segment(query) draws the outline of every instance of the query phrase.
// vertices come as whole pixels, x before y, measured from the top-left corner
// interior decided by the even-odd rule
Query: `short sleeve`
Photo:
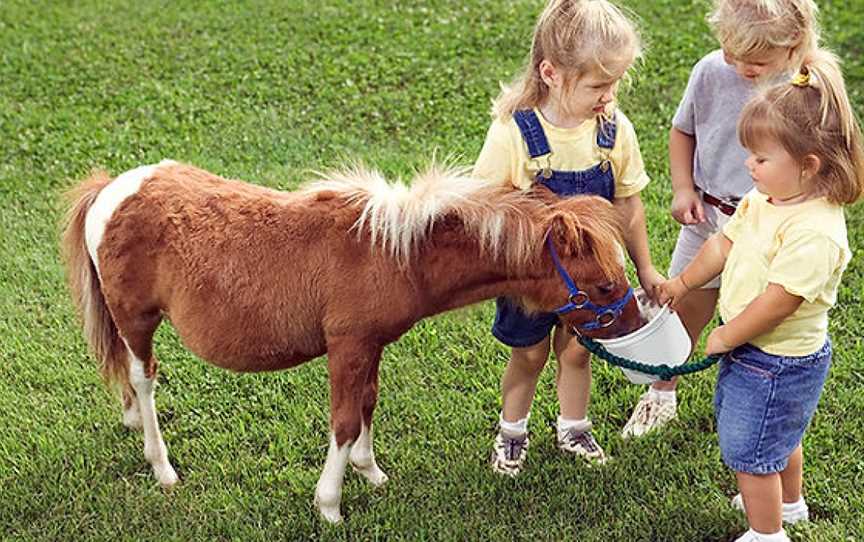
[[[672,121],[673,127],[689,135],[695,135],[695,99],[702,81],[702,71],[703,61],[696,64],[691,72],[686,89],[677,109]]]
[[[645,169],[635,129],[629,119],[619,111],[616,115],[617,124],[616,143],[612,155],[615,177],[615,198],[628,197],[638,193],[650,182]]]
[[[734,243],[738,238],[743,228],[750,210],[752,202],[752,194],[747,193],[738,204],[735,212],[728,222],[723,226],[722,231],[727,238]]]
[[[789,293],[803,298],[811,303],[835,281],[837,272],[841,265],[843,255],[840,247],[825,233],[810,230],[785,233],[780,248],[770,264],[767,277],[768,282],[780,285]]]
[[[507,125],[496,119],[489,127],[484,144],[472,170],[472,176],[494,182],[513,183],[512,174],[512,163],[514,158]]]

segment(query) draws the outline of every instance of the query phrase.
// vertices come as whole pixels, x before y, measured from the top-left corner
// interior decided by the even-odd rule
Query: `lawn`
[[[142,435],[123,428],[117,402],[103,385],[85,345],[65,288],[57,248],[58,194],[97,165],[115,173],[166,158],[192,163],[224,176],[288,190],[311,177],[310,172],[360,159],[391,177],[407,177],[437,154],[469,164],[479,152],[489,121],[489,101],[524,60],[540,3],[438,0],[423,2],[130,1],[6,2],[0,4],[0,413],[0,537],[10,540],[459,540],[727,541],[746,528],[744,517],[729,508],[735,478],[720,462],[711,404],[716,368],[682,380],[679,419],[663,433],[633,442],[617,436],[643,388],[629,384],[619,370],[596,361],[591,410],[599,440],[615,460],[601,469],[575,463],[555,450],[552,426],[557,412],[551,366],[544,374],[532,414],[533,443],[527,471],[516,480],[493,475],[487,463],[500,405],[499,381],[509,352],[488,333],[494,309],[490,303],[425,320],[385,351],[381,372],[381,399],[376,415],[376,453],[391,482],[379,491],[349,472],[343,498],[344,524],[324,525],[312,505],[313,491],[326,455],[328,428],[327,373],[322,358],[281,374],[237,375],[206,365],[183,349],[169,325],[157,333],[156,353],[162,362],[156,401],[163,433],[181,484],[168,494],[159,489],[142,454]],[[864,259],[851,261],[831,324],[836,357],[819,410],[805,439],[805,488],[813,522],[790,529],[796,541],[864,540],[864,344],[864,322],[859,307],[864,296]],[[703,20],[708,2],[629,1],[647,40],[647,53],[619,102],[636,127],[652,184],[644,191],[652,250],[659,269],[667,267],[678,228],[667,212],[671,196],[666,149],[667,128],[694,61],[716,46]],[[842,56],[854,105],[864,115],[864,0],[820,2],[827,43]],[[864,247],[864,206],[847,212],[852,250]]]

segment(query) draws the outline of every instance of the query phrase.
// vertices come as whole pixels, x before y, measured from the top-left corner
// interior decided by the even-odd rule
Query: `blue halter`
[[[566,284],[570,293],[567,304],[555,309],[554,313],[560,315],[568,313],[574,310],[583,309],[592,311],[595,315],[594,320],[585,324],[579,324],[580,329],[593,330],[607,327],[614,323],[621,314],[625,305],[630,301],[634,294],[632,287],[628,287],[626,294],[619,300],[606,305],[599,306],[592,303],[587,293],[579,289],[562,265],[550,237],[547,237],[547,245],[554,264],[559,274]],[[612,316],[607,322],[603,322],[602,318],[608,315]]]

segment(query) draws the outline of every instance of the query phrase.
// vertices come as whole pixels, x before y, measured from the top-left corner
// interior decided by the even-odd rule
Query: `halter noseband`
[[[583,309],[592,311],[595,315],[594,320],[584,324],[579,324],[578,328],[589,331],[604,328],[610,326],[620,317],[624,307],[634,295],[633,287],[628,287],[627,291],[621,299],[606,305],[599,306],[591,302],[589,295],[584,291],[580,290],[564,268],[561,263],[550,237],[546,237],[547,245],[554,264],[559,274],[564,281],[570,293],[567,304],[555,309],[554,313],[560,315],[568,313],[574,310]],[[607,316],[611,316],[607,322],[602,319]]]

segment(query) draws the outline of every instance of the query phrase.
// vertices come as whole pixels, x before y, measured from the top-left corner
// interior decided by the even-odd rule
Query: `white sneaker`
[[[782,521],[790,526],[800,521],[809,521],[809,510],[802,496],[797,503],[783,503],[782,508]],[[738,493],[731,499],[731,505],[735,510],[745,511],[742,494]]]
[[[733,542],[765,542],[769,540],[772,542],[776,541],[779,542],[791,542],[783,529],[778,533],[766,537],[750,529]]]
[[[529,441],[527,433],[520,436],[505,435],[503,432],[499,431],[495,439],[491,461],[493,471],[514,477],[519,474],[527,456]]]
[[[602,464],[606,463],[608,459],[604,451],[597,442],[590,430],[590,423],[588,428],[580,431],[572,428],[563,432],[557,432],[557,446],[564,452],[576,455],[585,459],[591,463]]]
[[[623,428],[622,433],[622,438],[638,437],[663,426],[677,417],[677,408],[676,401],[671,401],[657,400],[653,394],[649,390],[642,395],[633,412],[630,418]]]

